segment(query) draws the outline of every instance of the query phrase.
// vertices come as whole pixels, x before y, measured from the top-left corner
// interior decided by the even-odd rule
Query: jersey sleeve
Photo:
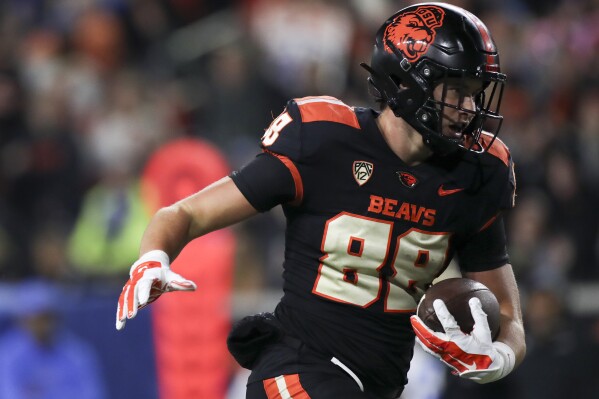
[[[463,272],[471,272],[491,270],[509,263],[504,222],[501,214],[493,219],[461,247],[457,249],[457,257],[460,267]]]
[[[514,170],[514,163],[509,149],[501,139],[495,138],[490,148],[487,150],[488,154],[494,157],[501,162],[504,173],[500,175],[500,191],[498,192],[499,208],[501,211],[513,209],[515,202],[516,182]],[[492,139],[484,134],[481,138],[483,142],[487,142]]]
[[[302,150],[302,138],[301,133],[302,121],[300,111],[295,100],[290,100],[287,104],[284,110],[271,124],[265,132],[261,139],[261,147],[266,151],[285,156],[293,161],[297,161],[301,158]]]
[[[306,133],[309,129],[312,133],[317,130],[305,128],[305,127],[314,124],[321,126],[328,124],[339,126],[345,126],[356,129],[361,129],[355,110],[338,99],[328,96],[315,96],[294,99],[289,101],[285,109],[271,124],[263,136],[261,144],[263,149],[286,157],[295,162],[311,156],[314,150],[327,141],[323,137],[328,135],[320,135],[316,139],[313,134]]]
[[[261,212],[267,211],[279,204],[292,201],[298,197],[294,178],[289,168],[279,158],[272,154],[266,153],[261,153],[253,160],[238,171],[234,171],[230,176],[233,181],[241,192],[254,208]]]
[[[306,127],[312,123],[320,124],[322,133],[322,123],[335,123],[360,128],[357,117],[353,109],[336,98],[325,96],[307,97],[290,100],[281,114],[275,118],[262,137],[261,146],[264,152],[238,172],[235,172],[230,176],[241,192],[258,211],[266,211],[279,204],[299,205],[302,201],[304,186],[300,172],[302,163],[305,165],[315,153],[322,153],[333,140],[327,134],[308,134],[315,131]]]

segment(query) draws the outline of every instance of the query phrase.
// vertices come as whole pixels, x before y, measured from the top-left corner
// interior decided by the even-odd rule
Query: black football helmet
[[[499,111],[506,75],[501,73],[497,49],[487,27],[473,14],[459,7],[443,3],[420,3],[402,9],[389,18],[378,30],[370,65],[360,64],[371,73],[368,79],[378,100],[387,104],[396,116],[403,119],[423,136],[424,141],[436,154],[447,154],[460,149],[483,153],[491,146],[500,129],[503,118]],[[481,87],[474,96],[475,111],[445,102],[446,87],[440,100],[435,100],[433,93],[436,86],[449,79],[462,79],[474,82]],[[448,106],[468,115],[468,119],[458,135],[444,135],[442,129],[444,113]],[[483,128],[489,133],[482,141]]]

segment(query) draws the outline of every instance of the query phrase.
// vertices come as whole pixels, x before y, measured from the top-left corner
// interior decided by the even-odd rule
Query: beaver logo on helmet
[[[408,61],[412,62],[418,60],[428,49],[430,45],[434,41],[436,34],[436,29],[442,25],[445,13],[443,9],[435,6],[420,6],[415,10],[399,14],[387,27],[384,34],[384,43],[389,39]],[[393,55],[393,52],[385,43],[385,50]]]

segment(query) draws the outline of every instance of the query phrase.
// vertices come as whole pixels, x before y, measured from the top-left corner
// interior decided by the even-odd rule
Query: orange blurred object
[[[222,399],[225,395],[229,379],[230,357],[226,345],[226,339],[231,323],[230,303],[235,252],[235,238],[230,230],[224,229],[209,234],[193,241],[185,248],[173,263],[174,270],[197,283],[198,291],[191,293],[177,293],[165,295],[151,306],[153,320],[159,393],[161,399]],[[229,173],[229,168],[221,153],[214,147],[197,139],[178,139],[160,148],[150,159],[143,174],[142,182],[147,200],[154,210],[172,203],[196,192]]]

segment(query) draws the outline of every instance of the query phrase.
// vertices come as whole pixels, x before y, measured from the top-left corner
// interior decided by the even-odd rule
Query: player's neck
[[[410,166],[415,166],[423,162],[431,156],[432,152],[424,143],[421,135],[417,132],[401,118],[396,117],[390,109],[386,108],[379,116],[376,121],[383,137],[392,151],[405,163]]]

